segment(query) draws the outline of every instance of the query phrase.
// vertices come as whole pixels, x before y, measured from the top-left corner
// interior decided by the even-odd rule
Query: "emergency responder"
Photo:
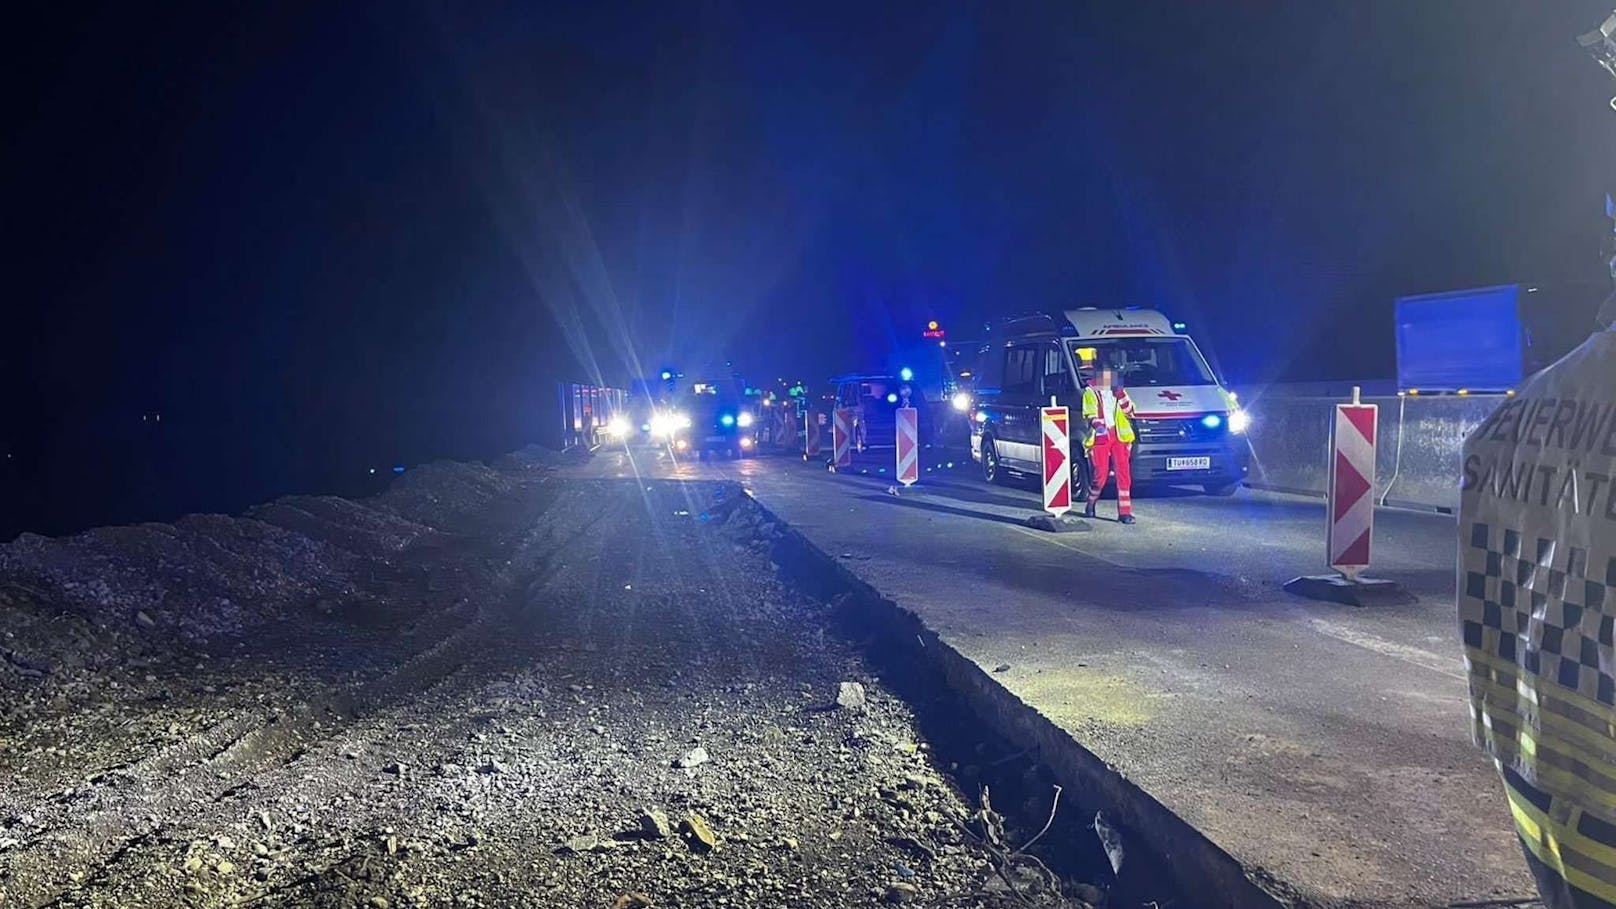
[[[1114,470],[1116,478],[1119,524],[1135,524],[1131,503],[1131,448],[1136,437],[1130,420],[1135,408],[1121,383],[1119,374],[1109,366],[1104,366],[1083,391],[1082,406],[1083,417],[1091,431],[1084,443],[1091,463],[1091,482],[1085,516],[1093,518],[1102,491],[1110,472]]]
[[[1616,652],[1610,631],[1616,592],[1616,501],[1616,447],[1532,439],[1540,414],[1569,412],[1577,417],[1616,419],[1616,300],[1614,296],[1600,309],[1601,328],[1573,352],[1532,377],[1466,438],[1463,448],[1459,527],[1458,618],[1468,674],[1473,739],[1495,760],[1528,866],[1549,909],[1616,906]],[[1612,75],[1616,75],[1616,18],[1579,40]],[[1552,492],[1521,494],[1519,487],[1493,478],[1524,473],[1539,478]],[[1616,255],[1607,263],[1616,279]]]
[[[1086,500],[1094,488],[1094,478],[1092,461],[1088,454],[1094,436],[1092,426],[1086,421],[1074,425],[1074,431],[1081,432],[1082,456],[1076,457],[1074,461],[1078,476],[1074,480],[1074,495],[1081,495]],[[1078,348],[1078,375],[1079,387],[1085,390],[1097,378],[1096,349],[1092,347]]]

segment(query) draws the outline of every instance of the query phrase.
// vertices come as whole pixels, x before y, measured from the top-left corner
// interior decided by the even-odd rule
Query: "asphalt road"
[[[1088,533],[1052,535],[1020,525],[1039,505],[1033,487],[985,485],[970,462],[931,455],[919,486],[891,494],[890,451],[874,453],[854,471],[836,474],[788,456],[702,462],[640,450],[603,452],[578,470],[594,476],[724,478],[740,481],[757,499],[885,595],[914,612],[962,653],[1248,867],[1266,871],[1315,902],[1431,906],[1533,894],[1492,765],[1468,743],[1465,685],[1453,616],[1453,518],[1392,510],[1377,514],[1374,575],[1400,581],[1419,598],[1416,605],[1362,609],[1292,598],[1279,585],[1295,575],[1323,572],[1322,503],[1246,490],[1227,500],[1167,492],[1136,501],[1137,526],[1115,524],[1110,500]]]

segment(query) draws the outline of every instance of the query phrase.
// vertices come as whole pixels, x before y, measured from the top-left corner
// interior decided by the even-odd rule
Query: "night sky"
[[[1287,380],[1388,377],[1393,371],[1391,300],[1399,294],[1508,282],[1599,282],[1603,192],[1616,186],[1616,86],[1573,42],[1609,12],[1610,2],[1389,2],[1349,3],[676,4],[400,3],[59,7],[9,19],[4,184],[7,307],[0,348],[0,536],[243,507],[284,491],[363,491],[369,468],[493,454],[548,435],[557,378],[622,380],[668,363],[697,371],[730,358],[751,375],[817,378],[866,365],[935,317],[963,340],[990,316],[1058,305],[1155,305],[1184,320],[1238,389]]]

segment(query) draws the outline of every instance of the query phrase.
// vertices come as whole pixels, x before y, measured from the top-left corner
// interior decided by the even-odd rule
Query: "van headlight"
[[[754,417],[752,413],[748,412],[741,412],[736,419],[737,426],[741,428],[747,428],[753,425],[754,421]]]
[[[970,393],[963,391],[958,391],[953,394],[950,400],[951,405],[954,410],[963,413],[969,411],[972,403]]]
[[[1230,432],[1235,433],[1244,433],[1249,427],[1251,422],[1251,418],[1248,412],[1240,408],[1235,408],[1230,411],[1228,415],[1228,427]]]
[[[630,423],[624,416],[618,415],[613,417],[607,422],[606,429],[607,434],[614,437],[621,438],[628,435],[630,431]]]
[[[677,413],[658,413],[652,417],[650,424],[650,432],[656,437],[669,437],[673,435],[679,430],[691,426],[691,421],[687,416]]]

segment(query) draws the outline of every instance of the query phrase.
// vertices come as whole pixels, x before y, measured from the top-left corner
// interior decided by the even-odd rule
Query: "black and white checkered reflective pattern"
[[[1616,557],[1605,557],[1602,564],[1591,566],[1589,551],[1477,522],[1469,526],[1459,593],[1459,612],[1464,644],[1520,666],[1524,671],[1616,707],[1616,678],[1613,674],[1613,639],[1616,635],[1616,607],[1611,592],[1616,586]]]

